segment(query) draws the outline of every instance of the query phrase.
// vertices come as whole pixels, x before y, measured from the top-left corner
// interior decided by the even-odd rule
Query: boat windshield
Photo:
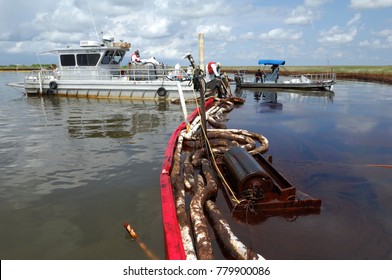
[[[125,51],[121,50],[110,50],[106,51],[101,61],[101,64],[120,64],[125,54]]]

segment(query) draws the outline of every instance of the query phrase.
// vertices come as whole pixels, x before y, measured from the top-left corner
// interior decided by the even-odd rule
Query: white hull
[[[284,77],[277,79],[276,82],[267,81],[263,82],[255,82],[253,78],[236,77],[236,83],[237,87],[243,88],[276,89],[292,89],[315,90],[332,90],[334,84],[336,84],[336,75],[333,73],[328,73],[326,74],[309,74]]]
[[[332,90],[332,88],[335,83],[335,81],[324,81],[322,82],[298,83],[260,83],[244,82],[239,85],[239,87],[243,88],[247,88],[274,89],[294,89],[315,90]]]
[[[56,88],[50,87],[50,80],[45,80],[40,83],[38,80],[33,80],[25,79],[25,90],[28,95],[44,94],[74,97],[103,98],[141,99],[153,100],[162,99],[178,99],[179,97],[177,81],[164,81],[160,80],[148,81],[111,80],[60,80],[56,81]],[[189,81],[180,82],[185,99],[195,99],[195,94],[192,85],[189,85]]]

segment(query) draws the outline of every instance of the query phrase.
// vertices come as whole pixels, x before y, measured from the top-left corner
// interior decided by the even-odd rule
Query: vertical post
[[[204,87],[201,83],[201,81],[202,77],[199,77],[198,81],[200,84],[200,99],[201,119],[201,123],[203,130],[207,133],[206,117],[205,104],[205,96]]]
[[[204,35],[203,33],[199,33],[198,37],[199,41],[199,65],[201,70],[204,71]]]
[[[180,98],[180,101],[184,116],[184,118],[186,126],[186,131],[189,132],[190,128],[189,120],[188,119],[188,115],[187,111],[184,97],[183,92],[181,86],[181,84],[178,80],[177,82],[177,86]]]
[[[40,74],[42,74],[40,70],[38,73],[39,84],[40,88],[40,94],[43,94],[42,81],[42,75]]]

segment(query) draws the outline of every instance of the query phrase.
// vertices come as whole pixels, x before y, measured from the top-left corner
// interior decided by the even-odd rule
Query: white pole
[[[42,83],[42,78],[41,71],[39,71],[38,74],[39,82],[40,90],[40,94],[44,93],[43,92]]]
[[[187,111],[184,97],[183,92],[181,86],[181,84],[178,80],[177,85],[177,86],[180,98],[181,105],[183,112],[186,125],[187,132],[189,132],[190,128],[190,125],[188,119],[188,115]]]
[[[204,35],[203,33],[199,33],[198,37],[199,41],[199,65],[201,70],[204,71]]]

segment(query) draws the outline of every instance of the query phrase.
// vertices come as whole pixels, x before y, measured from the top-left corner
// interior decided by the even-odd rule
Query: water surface
[[[179,105],[132,101],[27,97],[13,89],[4,86],[5,82],[18,81],[24,77],[25,73],[0,73],[0,229],[0,259],[147,259],[146,255],[128,236],[122,226],[123,222],[129,222],[149,247],[160,259],[165,257],[161,216],[159,176],[165,148],[171,134],[183,119]],[[269,138],[270,148],[267,154],[272,155],[274,166],[299,189],[323,201],[320,214],[294,217],[271,217],[251,227],[241,222],[234,226],[235,233],[268,259],[392,259],[392,169],[369,166],[369,164],[392,165],[392,87],[381,84],[338,81],[333,95],[292,92],[260,92],[244,91],[236,93],[246,98],[246,103],[230,112],[228,126],[260,133]]]
[[[264,251],[264,256],[269,259],[392,259],[392,190],[391,186],[392,168],[376,167],[370,165],[392,165],[392,109],[392,86],[371,83],[338,81],[333,95],[327,94],[296,92],[269,92],[245,91],[238,93],[246,96],[246,103],[230,114],[229,126],[246,129],[266,135],[270,142],[270,148],[267,154],[273,156],[273,165],[292,183],[299,189],[314,197],[322,199],[322,208],[319,215],[284,217],[272,217],[252,228],[249,242]]]

